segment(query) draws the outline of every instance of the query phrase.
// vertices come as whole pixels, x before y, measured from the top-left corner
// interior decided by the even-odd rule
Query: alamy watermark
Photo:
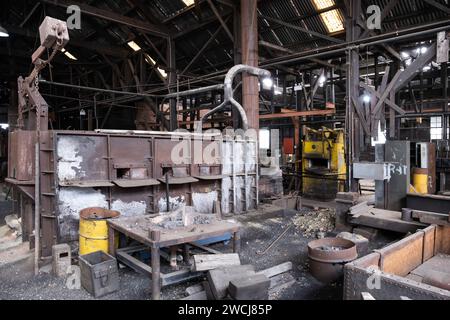
[[[370,266],[367,270],[371,274],[366,281],[366,285],[369,290],[380,290],[381,288],[381,277],[382,273],[380,269],[376,266]]]
[[[369,15],[366,23],[368,30],[381,30],[381,10],[379,6],[377,5],[371,5],[367,7],[366,13]]]
[[[173,164],[178,165],[202,164],[207,165],[229,165],[236,161],[241,165],[253,166],[257,163],[264,166],[278,167],[280,147],[279,138],[279,129],[274,129],[269,130],[268,140],[263,143],[268,147],[260,148],[259,131],[252,129],[245,130],[239,129],[226,129],[222,132],[217,129],[210,129],[205,131],[200,134],[191,132],[185,129],[177,129],[170,140],[177,143],[171,149],[170,159]]]
[[[75,5],[70,5],[69,7],[68,5],[66,12],[69,16],[66,21],[68,29],[71,30],[80,30],[81,28],[81,10],[79,6]]]

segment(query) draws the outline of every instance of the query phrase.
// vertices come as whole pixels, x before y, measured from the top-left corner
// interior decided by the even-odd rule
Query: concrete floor
[[[264,255],[256,253],[262,251],[290,225],[292,217],[296,214],[295,211],[273,210],[273,206],[263,205],[258,211],[232,217],[242,224],[242,241],[241,260],[242,264],[253,264],[257,271],[288,261],[293,262],[293,270],[288,273],[296,280],[291,286],[272,293],[269,299],[292,300],[306,299],[311,300],[317,299],[336,300],[342,299],[342,282],[329,285],[322,284],[311,276],[308,270],[307,243],[313,239],[304,237],[294,226]],[[47,273],[40,273],[37,277],[33,276],[33,256],[16,263],[0,267],[0,299],[67,299],[71,300],[86,299],[93,299],[93,297],[83,289],[71,290],[66,287],[64,279],[59,279]],[[119,269],[120,279],[120,290],[101,299],[118,299],[122,300],[135,299],[150,299],[151,294],[150,281],[145,277],[127,268]],[[170,300],[183,298],[185,288],[200,281],[193,282],[162,288],[162,299]],[[231,252],[231,244],[226,246],[222,243],[214,245],[215,248],[224,252]],[[390,240],[384,239],[380,242],[372,243],[372,248],[381,246]]]

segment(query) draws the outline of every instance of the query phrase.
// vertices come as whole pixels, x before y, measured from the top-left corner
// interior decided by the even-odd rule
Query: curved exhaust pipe
[[[237,74],[245,72],[260,77],[270,77],[271,73],[267,70],[256,67],[240,64],[231,68],[226,75],[224,82],[224,101],[220,105],[209,111],[200,119],[200,123],[198,127],[198,131],[202,130],[204,120],[208,117],[222,109],[229,103],[237,109],[241,117],[244,131],[248,129],[248,121],[246,113],[244,109],[241,104],[234,99],[234,92],[232,87],[234,79]]]

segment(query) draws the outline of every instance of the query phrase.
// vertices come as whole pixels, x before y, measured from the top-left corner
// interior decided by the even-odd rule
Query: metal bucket
[[[311,274],[318,280],[324,283],[329,283],[337,281],[343,274],[343,265],[356,259],[357,255],[356,245],[352,241],[340,238],[322,238],[324,239],[315,240],[308,243],[308,255]]]
[[[80,211],[79,234],[79,254],[83,255],[98,251],[102,251],[108,254],[108,230],[107,219],[119,217],[121,212],[93,207],[95,208],[87,208]]]

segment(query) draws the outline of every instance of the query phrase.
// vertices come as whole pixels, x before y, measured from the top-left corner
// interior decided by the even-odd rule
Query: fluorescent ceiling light
[[[167,76],[168,76],[166,71],[165,70],[158,67],[157,69],[159,73],[160,73],[163,78],[167,78]]]
[[[69,59],[73,60],[77,60],[77,58],[65,49],[64,48],[61,50]]]
[[[145,54],[145,58],[147,62],[148,63],[152,65],[156,65],[156,61],[149,55],[146,52]]]
[[[156,62],[149,54],[145,53],[145,58],[147,62],[148,63],[153,66],[157,65],[156,64]],[[163,78],[167,78],[167,72],[163,69],[159,67],[157,67],[157,69],[159,73]]]
[[[7,30],[1,26],[0,27],[0,37],[9,37],[9,34]]]
[[[195,4],[195,1],[193,0],[182,0],[184,4],[188,7]]]
[[[334,0],[313,0],[313,2],[317,10],[322,10],[330,7],[335,5],[335,4]]]
[[[127,43],[129,47],[135,51],[137,51],[141,50],[141,48],[136,42],[132,41],[131,41]]]
[[[344,30],[344,26],[343,19],[339,11],[339,10],[336,9],[321,13],[320,15],[329,33],[333,33],[338,32]]]

